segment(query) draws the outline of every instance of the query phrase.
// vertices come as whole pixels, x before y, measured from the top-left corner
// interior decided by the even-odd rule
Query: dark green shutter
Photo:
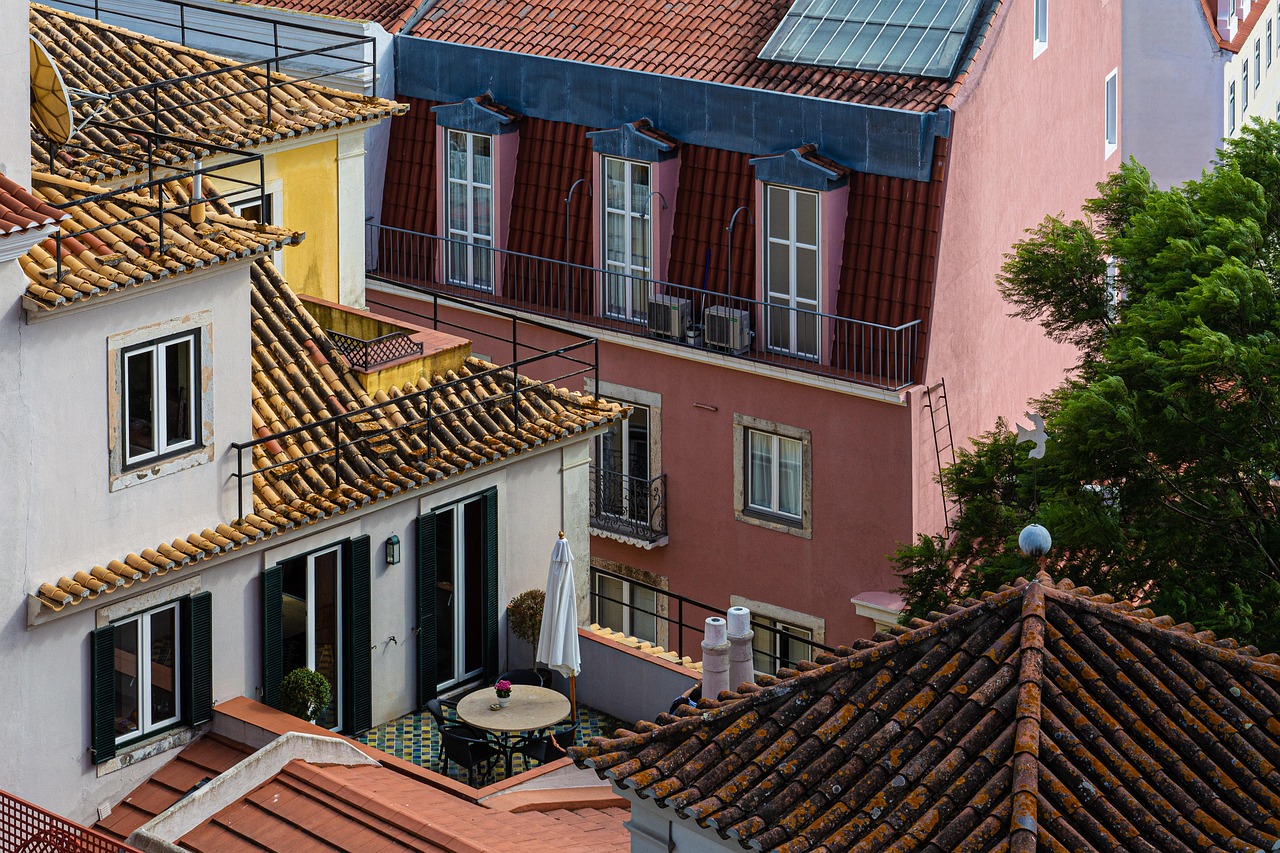
[[[497,678],[499,657],[498,562],[498,536],[497,491],[495,486],[484,491],[484,524],[485,558],[483,582],[484,616],[484,635],[483,660],[486,679],[491,682]]]
[[[100,764],[114,757],[116,753],[115,732],[115,694],[114,627],[109,625],[91,632],[90,638],[91,644],[92,744],[91,751],[93,763]]]
[[[264,570],[261,575],[262,649],[262,702],[276,708],[280,707],[279,690],[283,675],[283,645],[282,600],[283,573],[280,564]]]
[[[343,695],[339,698],[342,703],[343,734],[355,735],[372,727],[371,696],[371,668],[372,662],[371,611],[370,539],[367,535],[351,539],[344,551],[347,557],[343,573]]]
[[[437,695],[437,631],[436,608],[437,571],[436,560],[436,518],[434,513],[428,513],[417,518],[416,552],[417,560],[417,660],[418,666],[417,689],[417,704],[420,708]]]
[[[211,592],[205,591],[181,600],[182,631],[185,637],[183,671],[183,720],[192,726],[212,720],[213,689],[212,678],[212,621]]]

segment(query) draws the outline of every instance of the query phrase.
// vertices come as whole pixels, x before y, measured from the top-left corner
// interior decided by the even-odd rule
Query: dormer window
[[[123,424],[125,435],[125,467],[132,467],[197,446],[198,388],[198,332],[191,331],[123,350]]]

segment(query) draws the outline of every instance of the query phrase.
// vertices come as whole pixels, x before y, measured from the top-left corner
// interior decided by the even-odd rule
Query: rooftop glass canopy
[[[944,78],[951,78],[982,2],[978,0],[796,0],[759,55],[761,59],[885,73]]]

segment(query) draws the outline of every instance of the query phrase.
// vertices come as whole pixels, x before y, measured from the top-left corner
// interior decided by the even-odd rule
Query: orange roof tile
[[[397,33],[423,0],[239,0],[246,4],[279,8],[316,15],[358,21],[369,21],[379,24],[389,33]]]
[[[846,656],[829,656],[753,685],[641,726],[642,731],[572,749],[574,760],[680,816],[752,848],[785,851],[1031,851],[1100,850],[1166,853],[1174,851],[1280,849],[1280,655],[1268,655],[1102,595],[1042,576],[972,599],[861,644]]]
[[[76,107],[77,123],[96,113],[95,125],[79,131],[53,159],[54,172],[97,182],[139,171],[141,154],[147,140],[120,130],[155,131],[173,137],[159,145],[158,156],[168,163],[185,163],[207,154],[202,144],[244,149],[404,113],[406,106],[382,99],[352,94],[279,74],[270,75],[270,97],[266,89],[268,77],[260,67],[247,68],[221,57],[33,3],[30,7],[30,34],[48,50],[70,87],[112,97],[105,102],[91,101]],[[50,155],[37,138],[32,140],[32,156],[39,168],[49,171]],[[157,97],[161,108],[152,116]]]
[[[764,61],[757,56],[792,4],[791,0],[715,0],[607,2],[603,0],[531,0],[497,5],[490,0],[436,0],[409,34],[429,39],[748,87],[924,112],[949,105],[960,87],[1001,0],[989,0],[953,81]]]
[[[0,237],[45,226],[70,218],[71,214],[52,207],[45,201],[33,195],[15,181],[0,173]]]
[[[1269,12],[1270,4],[1261,0],[1255,0],[1247,17],[1239,21],[1237,31],[1234,37],[1228,40],[1222,37],[1218,29],[1216,8],[1212,0],[1201,0],[1201,6],[1211,35],[1217,44],[1219,48],[1234,53],[1238,53],[1247,41],[1254,28],[1262,18],[1264,12]]]

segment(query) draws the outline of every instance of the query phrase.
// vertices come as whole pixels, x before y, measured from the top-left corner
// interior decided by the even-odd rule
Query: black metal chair
[[[476,737],[472,728],[461,725],[446,725],[439,730],[445,759],[444,768],[447,774],[449,761],[467,769],[467,785],[472,785],[472,776],[474,769],[484,764],[482,782],[487,781],[492,772],[492,764],[495,759],[503,755],[502,751],[491,743],[485,736]]]
[[[487,737],[484,733],[459,721],[456,714],[457,700],[437,699],[430,699],[423,708],[434,719],[438,731],[442,731],[447,726],[464,731],[468,736],[480,739]],[[437,741],[436,752],[434,758],[435,763],[440,764],[442,738]],[[446,712],[452,712],[452,717]]]
[[[542,687],[546,685],[550,672],[533,669],[516,669],[504,673],[499,680],[506,680],[515,685],[528,685]]]
[[[578,726],[575,724],[567,728],[525,739],[513,745],[512,751],[520,754],[540,765],[566,756],[566,749],[576,744]]]

